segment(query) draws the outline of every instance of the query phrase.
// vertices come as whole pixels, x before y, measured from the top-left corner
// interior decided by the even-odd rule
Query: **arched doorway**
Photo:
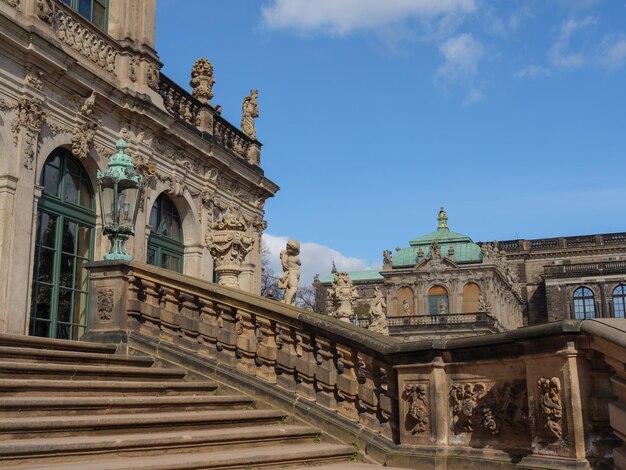
[[[66,339],[79,339],[87,326],[87,318],[89,287],[89,275],[84,265],[93,260],[93,248],[96,217],[93,191],[86,172],[78,160],[66,149],[60,148],[52,153],[45,163],[40,180],[43,190],[38,206],[30,329],[30,335]]]
[[[428,292],[428,301],[429,315],[433,315],[444,314],[449,313],[449,309],[448,294],[447,290],[443,287],[437,285],[430,288]]]
[[[147,258],[147,263],[165,268],[174,271],[183,273],[183,265],[184,249],[182,225],[180,216],[173,203],[167,195],[161,194],[154,203],[150,215],[150,226],[152,227],[148,241]]]

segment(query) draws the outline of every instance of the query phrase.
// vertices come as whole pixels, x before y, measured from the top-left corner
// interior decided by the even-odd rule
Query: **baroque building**
[[[255,89],[243,102],[243,131],[221,117],[212,104],[214,77],[212,63],[202,58],[191,67],[191,92],[159,73],[162,65],[155,49],[156,0],[0,0],[1,45],[0,62],[0,221],[0,332],[78,339],[86,329],[90,294],[86,265],[106,254],[110,245],[102,233],[101,209],[97,199],[96,172],[104,170],[119,138],[127,142],[127,151],[146,184],[133,237],[126,248],[135,259],[206,280],[215,280],[256,294],[260,289],[261,257],[260,237],[265,227],[264,204],[279,188],[265,176],[260,164],[261,144],[256,138],[253,119],[259,115]],[[239,244],[226,240],[235,234]]]
[[[352,320],[364,326],[369,326],[369,306],[377,288],[385,292],[390,334],[401,336],[408,340],[426,337],[461,336],[511,330],[528,325],[568,319],[603,318],[623,318],[626,304],[626,237],[625,233],[532,240],[518,240],[474,243],[469,236],[449,230],[447,213],[442,208],[439,213],[437,230],[412,240],[407,248],[397,248],[395,254],[385,249],[382,269],[340,273],[343,278],[349,278],[356,290]],[[336,316],[336,308],[330,296],[338,273],[333,272],[316,278],[315,285],[318,298],[318,311]]]

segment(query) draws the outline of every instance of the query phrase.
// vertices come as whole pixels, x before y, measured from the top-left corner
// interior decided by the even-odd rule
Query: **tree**
[[[261,296],[273,299],[278,300],[282,297],[281,292],[277,286],[277,277],[270,265],[270,253],[266,244],[262,241],[262,263],[261,286]]]
[[[299,287],[296,296],[296,306],[303,308],[309,309],[315,311],[316,309],[316,289],[311,285],[309,286],[303,286]]]

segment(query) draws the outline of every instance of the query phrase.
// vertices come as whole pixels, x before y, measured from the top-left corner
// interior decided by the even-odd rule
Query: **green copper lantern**
[[[140,199],[144,186],[144,181],[142,176],[136,173],[131,157],[125,153],[128,144],[121,138],[116,144],[117,152],[109,158],[108,166],[105,172],[97,172],[98,187],[100,199],[103,228],[103,233],[108,236],[111,242],[111,250],[104,256],[104,260],[131,260],[132,258],[125,250],[124,245],[130,236],[134,234]]]

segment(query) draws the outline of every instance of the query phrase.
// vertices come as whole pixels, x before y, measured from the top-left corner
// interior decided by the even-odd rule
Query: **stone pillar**
[[[252,237],[248,235],[249,224],[237,208],[230,207],[217,219],[211,225],[212,232],[206,236],[206,242],[215,261],[215,270],[219,276],[219,285],[236,288],[240,288],[239,276],[243,270],[243,262],[254,245]]]
[[[123,0],[109,0],[108,34],[117,40],[122,42],[129,41],[134,43],[138,47],[147,47],[154,51],[155,47],[156,11],[156,0],[135,0],[131,1]]]

